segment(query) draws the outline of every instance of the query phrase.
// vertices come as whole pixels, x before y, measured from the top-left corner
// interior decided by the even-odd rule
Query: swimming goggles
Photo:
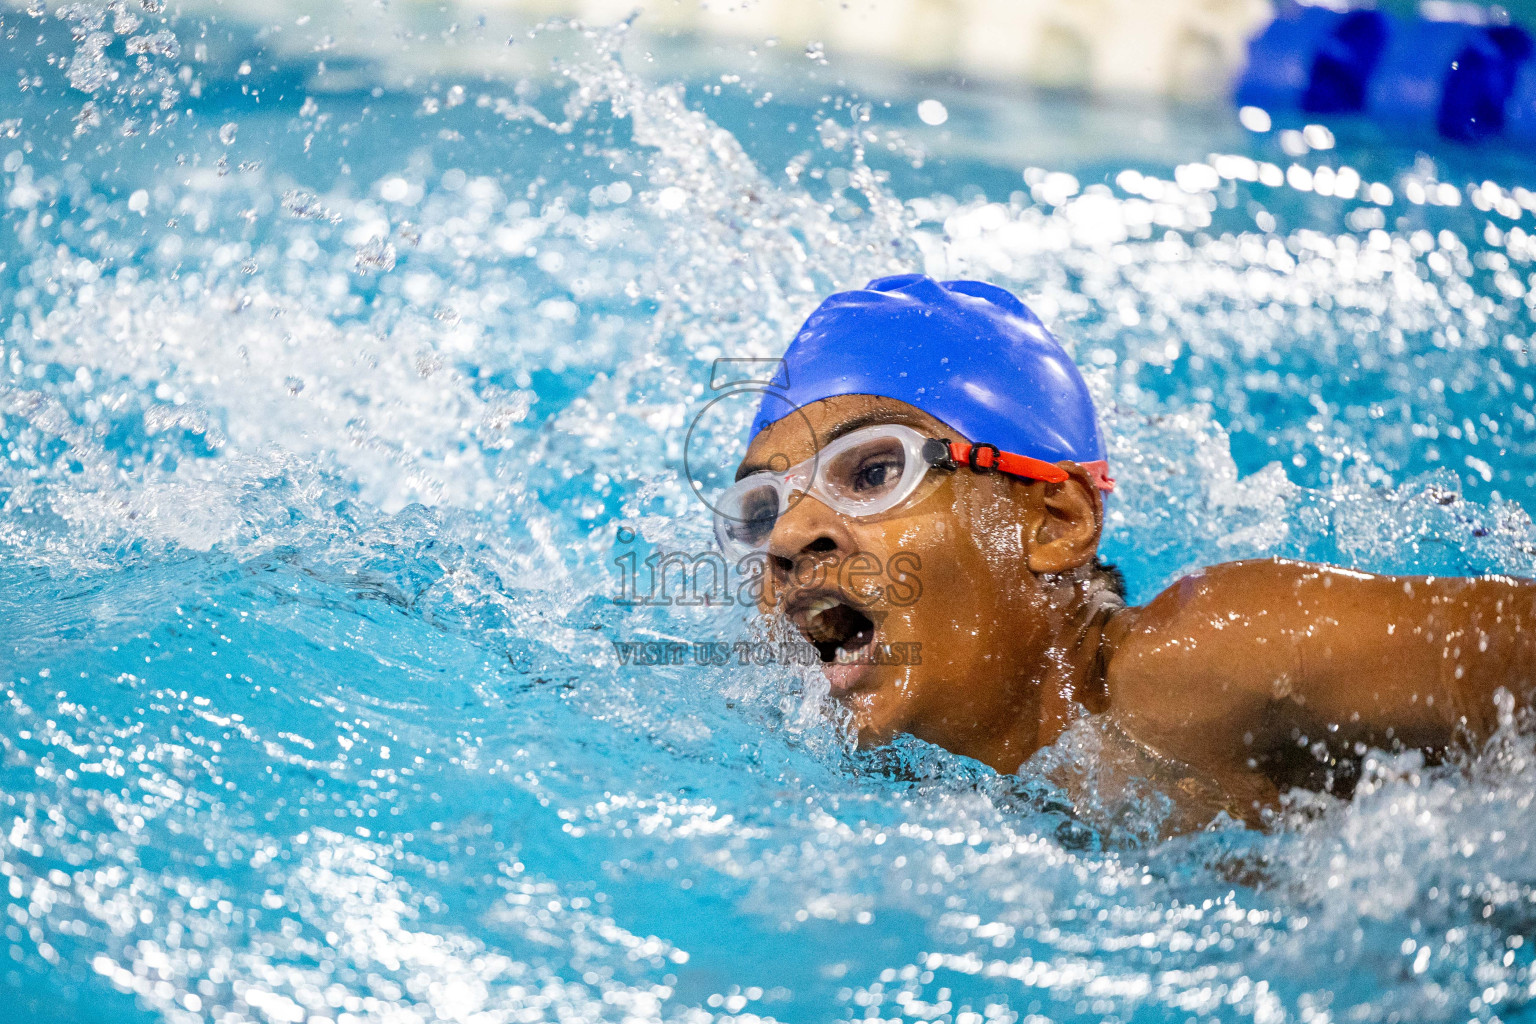
[[[977,471],[992,470],[1027,479],[1055,482],[1067,481],[1069,474],[1055,464],[1005,451],[986,443],[973,444],[929,437],[912,428],[901,424],[881,424],[856,430],[833,441],[807,460],[781,473],[760,470],[728,487],[715,504],[715,535],[725,553],[734,559],[765,549],[778,518],[809,494],[837,513],[856,518],[873,517],[897,507],[914,493],[930,469],[952,470],[963,464]],[[1083,465],[1102,491],[1114,489],[1104,461]]]

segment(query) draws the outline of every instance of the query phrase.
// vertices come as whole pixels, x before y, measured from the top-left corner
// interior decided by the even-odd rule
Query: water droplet
[[[917,111],[919,118],[926,124],[934,126],[941,125],[948,120],[949,114],[945,105],[937,99],[925,99],[918,104]]]
[[[358,273],[387,272],[395,268],[397,257],[397,252],[394,246],[383,238],[374,238],[358,247],[355,254],[354,268]]]

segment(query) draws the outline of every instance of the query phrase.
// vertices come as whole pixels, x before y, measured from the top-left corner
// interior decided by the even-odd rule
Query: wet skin
[[[1536,583],[1512,578],[1390,577],[1277,559],[1216,565],[1178,581],[1143,607],[1125,607],[1091,577],[1104,515],[1100,496],[1080,466],[1062,461],[1071,478],[1058,485],[966,469],[933,470],[904,504],[869,520],[845,517],[808,495],[779,518],[769,539],[769,572],[759,608],[765,615],[784,614],[804,632],[816,630],[806,613],[835,599],[859,610],[876,624],[871,649],[920,642],[920,663],[826,665],[834,696],[849,708],[862,745],[883,743],[903,731],[1011,773],[1085,711],[1107,716],[1132,742],[1187,769],[1232,814],[1258,824],[1289,785],[1349,787],[1349,762],[1365,747],[1413,747],[1432,752],[1488,735],[1498,721],[1494,694],[1502,687],[1524,700],[1536,659]],[[845,396],[819,401],[763,430],[752,442],[737,475],[797,464],[843,433],[874,422],[904,423],[934,437],[961,438],[942,423],[902,402],[870,396]],[[888,565],[899,552],[907,556],[884,574],[847,571]]]

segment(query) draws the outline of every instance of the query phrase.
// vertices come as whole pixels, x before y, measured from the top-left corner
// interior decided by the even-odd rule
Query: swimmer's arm
[[[1453,578],[1378,576],[1321,566],[1273,560],[1220,565],[1182,581],[1141,610],[1110,666],[1111,695],[1128,723],[1151,744],[1171,746],[1169,753],[1215,769],[1253,769],[1305,739],[1328,744],[1444,748],[1460,737],[1484,739],[1498,724],[1494,694],[1502,687],[1525,704],[1536,676],[1536,583],[1507,577]]]

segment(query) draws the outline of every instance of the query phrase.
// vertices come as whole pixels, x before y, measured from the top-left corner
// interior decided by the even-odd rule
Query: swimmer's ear
[[[1086,472],[1075,463],[1063,461],[1059,465],[1070,474],[1066,482],[1037,484],[1041,500],[1034,510],[1036,521],[1030,524],[1033,539],[1028,556],[1029,569],[1040,574],[1062,572],[1088,563],[1095,558],[1102,528],[1103,504],[1097,488]]]

